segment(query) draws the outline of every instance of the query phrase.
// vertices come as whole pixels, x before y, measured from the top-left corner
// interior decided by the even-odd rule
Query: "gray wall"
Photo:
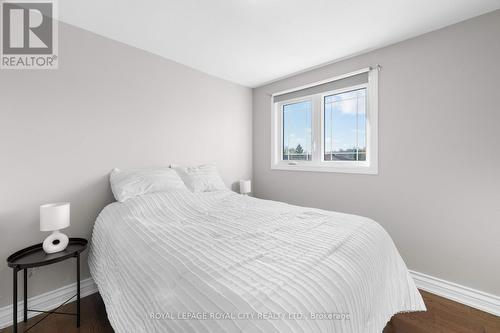
[[[51,71],[0,71],[0,307],[11,303],[12,274],[4,262],[9,253],[42,240],[48,234],[38,231],[38,208],[40,204],[56,201],[70,201],[72,205],[71,225],[65,232],[74,237],[90,237],[93,224],[98,213],[112,198],[108,183],[108,173],[114,167],[136,167],[161,165],[215,162],[228,186],[241,178],[251,178],[252,110],[252,94],[250,89],[224,81],[131,47],[61,23],[60,28],[60,69]],[[74,282],[75,274],[74,264],[62,263],[35,271],[30,284],[30,296]],[[83,261],[83,277],[89,277],[87,263]]]
[[[367,216],[376,220],[390,233],[409,268],[500,296],[500,99],[500,10],[422,36],[254,89],[253,165],[254,192],[259,197]],[[379,95],[379,176],[367,175],[282,171],[270,171],[270,93],[298,86],[376,64],[381,64]]]

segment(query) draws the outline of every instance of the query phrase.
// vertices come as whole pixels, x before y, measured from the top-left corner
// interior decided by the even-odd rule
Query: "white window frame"
[[[293,89],[272,94],[271,102],[272,106],[271,119],[271,170],[327,172],[367,174],[378,174],[378,68],[367,68],[358,71],[331,78]],[[367,88],[366,117],[366,161],[324,161],[324,97],[363,88]],[[300,102],[311,99],[312,105],[311,126],[312,136],[312,160],[290,160],[286,161],[282,160],[283,152],[283,122],[282,111],[284,105]],[[297,91],[318,85],[338,80],[368,71],[368,83],[357,85],[335,90],[274,103],[273,101],[275,96]]]

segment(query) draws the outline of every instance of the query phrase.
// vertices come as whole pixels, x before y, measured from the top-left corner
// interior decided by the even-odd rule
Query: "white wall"
[[[50,71],[0,71],[0,262],[0,306],[11,303],[12,273],[5,261],[9,254],[26,246],[42,241],[46,234],[38,231],[38,208],[40,204],[56,201],[70,201],[72,206],[71,226],[65,231],[69,236],[90,238],[92,227],[98,212],[113,199],[108,184],[108,172],[115,167],[134,167],[215,162],[228,186],[242,178],[251,178],[251,147],[252,141],[251,90],[210,76],[151,54],[61,23],[60,28],[60,69]],[[74,282],[75,274],[74,263],[66,262],[42,268],[34,274],[30,283],[30,296]],[[87,264],[83,261],[83,278],[89,276]]]
[[[419,37],[320,68],[255,89],[253,93],[253,173],[255,194],[259,197],[367,216],[376,220],[390,233],[409,268],[500,296],[500,109],[499,90],[500,70],[500,10]],[[382,66],[379,83],[379,176],[367,175],[282,171],[270,171],[270,94],[377,64]]]

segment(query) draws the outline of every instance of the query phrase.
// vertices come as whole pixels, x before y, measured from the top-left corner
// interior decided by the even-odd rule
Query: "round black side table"
[[[80,254],[87,248],[88,240],[81,238],[70,238],[69,243],[66,249],[60,252],[49,254],[45,253],[42,247],[42,243],[28,247],[14,253],[7,258],[8,266],[13,268],[13,333],[17,333],[17,283],[18,271],[24,270],[24,322],[27,322],[27,311],[31,312],[46,313],[46,315],[24,331],[25,332],[29,330],[51,314],[76,315],[77,323],[78,328],[80,325]],[[77,293],[55,309],[51,311],[44,311],[28,309],[27,300],[27,269],[30,268],[43,266],[66,260],[70,258],[76,258],[77,272]],[[77,313],[56,312],[58,309],[76,296],[77,298]]]

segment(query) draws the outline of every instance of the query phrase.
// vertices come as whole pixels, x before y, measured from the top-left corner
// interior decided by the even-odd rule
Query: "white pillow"
[[[174,167],[174,168],[182,179],[187,187],[193,192],[208,192],[221,190],[225,190],[227,189],[225,185],[217,171],[216,166],[211,164],[202,165],[191,167]]]
[[[134,169],[125,170],[113,169],[110,175],[110,182],[112,191],[114,196],[117,201],[122,202],[130,198],[148,193],[159,192],[170,192],[182,190],[187,190],[187,189],[179,175],[173,170],[167,167],[160,168]]]

